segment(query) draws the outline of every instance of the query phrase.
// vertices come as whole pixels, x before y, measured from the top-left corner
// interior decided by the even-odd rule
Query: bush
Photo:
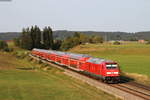
[[[0,50],[5,49],[3,48],[8,48],[8,44],[4,41],[0,40]]]
[[[61,40],[55,40],[52,48],[54,50],[59,50],[61,46],[62,42]]]
[[[6,46],[3,50],[7,52],[9,52],[9,48],[7,47]]]
[[[117,45],[119,45],[122,44],[118,41],[116,41],[112,44]]]
[[[27,60],[31,62],[33,59],[33,58],[28,56],[27,59]]]
[[[146,44],[150,44],[150,40],[148,40]]]
[[[26,52],[16,52],[12,54],[16,56],[16,58],[20,59],[24,59],[26,56],[27,58],[27,56]]]
[[[9,48],[7,42],[0,40],[0,50],[7,52],[12,52],[13,50],[13,48]]]
[[[92,37],[92,43],[103,43],[103,38],[99,36],[95,36],[97,35],[93,36]]]
[[[13,50],[13,48],[9,48],[9,52],[12,52]]]
[[[42,64],[43,63],[40,59],[38,62],[38,64]]]
[[[13,48],[11,48],[5,47],[3,50],[3,51],[8,52],[12,52],[13,50]]]
[[[15,46],[20,46],[20,39],[18,38],[14,38],[14,41],[13,39]]]

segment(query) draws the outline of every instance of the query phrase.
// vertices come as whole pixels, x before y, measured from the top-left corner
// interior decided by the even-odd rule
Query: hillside
[[[21,36],[22,35],[18,32],[9,32],[5,33],[0,33],[0,40],[13,40],[13,39]]]
[[[62,39],[60,40],[67,38],[65,37],[71,36],[76,32],[80,32],[87,35],[99,35],[103,37],[105,41],[106,39],[107,41],[110,40],[136,40],[141,39],[150,40],[150,32],[139,32],[135,33],[119,32],[103,32],[87,31],[71,31],[63,30],[60,30],[52,32],[54,33],[53,35],[55,39]],[[20,36],[21,34],[18,32],[11,32],[7,33],[0,33],[0,40],[12,40],[12,39]]]
[[[105,41],[106,39],[107,41],[111,40],[128,40],[126,41],[132,40],[136,40],[141,39],[150,40],[150,32],[138,32],[134,33],[120,32],[102,32],[88,31],[69,31],[65,30],[67,31],[63,30],[65,31],[54,31],[54,37],[59,39],[63,39],[69,36],[71,36],[76,32],[80,32],[87,35],[99,35],[103,37]]]
[[[124,39],[122,40],[127,40],[133,37],[134,35],[134,34],[122,32],[102,32],[88,31],[77,31],[76,32],[80,32],[87,35],[97,35],[104,36],[102,37],[106,40],[119,40]],[[64,39],[65,37],[72,36],[75,32],[75,31],[54,31],[54,37],[59,39],[62,38]]]

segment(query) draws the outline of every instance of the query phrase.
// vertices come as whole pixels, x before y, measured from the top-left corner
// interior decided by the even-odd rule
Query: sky
[[[22,31],[22,28],[31,27],[29,26],[35,25],[39,26],[42,30],[45,26],[49,26],[54,30],[61,30],[82,31],[118,31],[131,32],[146,31],[150,31],[150,0],[11,0],[11,2],[6,2],[0,0],[0,32],[18,32]]]

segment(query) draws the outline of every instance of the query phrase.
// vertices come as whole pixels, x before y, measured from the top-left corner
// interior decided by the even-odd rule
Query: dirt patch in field
[[[0,70],[5,69],[13,69],[25,67],[27,65],[26,62],[24,62],[18,59],[10,53],[2,52],[0,52]]]
[[[0,69],[9,69],[14,68],[14,62],[17,61],[13,58],[15,57],[13,57],[9,54],[4,52],[0,52]]]

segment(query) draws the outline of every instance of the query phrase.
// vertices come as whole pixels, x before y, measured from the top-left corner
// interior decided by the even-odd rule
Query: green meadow
[[[14,52],[12,53],[0,52],[0,100],[96,100],[100,99],[105,100],[120,100],[118,99],[113,96],[99,90],[83,82],[73,78],[65,75],[62,70],[57,69],[50,66],[46,66],[46,68],[44,64],[38,64],[40,63],[33,60],[31,61],[28,57],[22,58],[22,53],[27,52],[22,49],[13,46],[13,43],[9,43],[9,46],[14,48]],[[103,58],[113,60],[119,63],[122,72],[129,74],[129,76],[143,80],[149,81],[150,73],[150,45],[135,43],[137,42],[126,42],[120,45],[114,45],[110,43],[98,44],[91,44],[81,45],[74,48],[69,51],[71,52],[82,53],[91,55],[95,57]],[[18,52],[17,57],[15,52]]]
[[[57,69],[50,66],[47,66],[47,70],[45,70],[44,64],[40,64],[37,62],[28,58],[21,59],[16,58],[14,54],[10,53],[0,52],[0,100],[120,100],[118,99],[113,96],[99,90],[81,81],[75,79],[64,74],[62,70]]]
[[[122,72],[131,74],[131,75],[136,77],[137,76],[142,76],[139,78],[146,78],[150,77],[150,45],[146,44],[143,44],[135,42],[125,42],[120,45],[113,45],[112,43],[96,44],[87,44],[78,46],[68,51],[70,52],[74,52],[79,53],[88,54],[95,57],[103,58],[113,60],[119,63],[120,67],[122,71]]]

